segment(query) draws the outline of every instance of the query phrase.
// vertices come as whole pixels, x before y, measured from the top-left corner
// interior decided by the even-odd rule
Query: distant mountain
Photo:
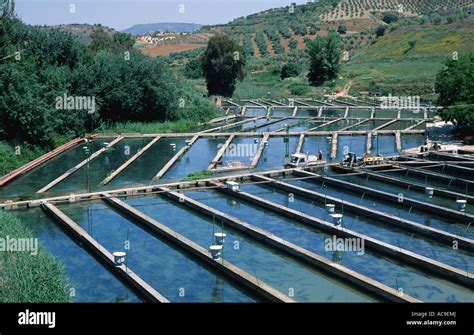
[[[145,35],[151,32],[159,31],[162,32],[168,31],[169,32],[193,32],[198,30],[203,26],[199,24],[189,23],[152,23],[148,24],[138,24],[121,31],[127,33],[134,35]]]

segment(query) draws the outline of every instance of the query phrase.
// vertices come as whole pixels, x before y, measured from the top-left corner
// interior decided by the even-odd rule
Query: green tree
[[[461,54],[458,59],[450,59],[444,63],[444,68],[437,74],[435,86],[435,90],[439,95],[438,102],[443,108],[440,112],[440,116],[446,121],[451,121],[458,125],[467,125],[473,128],[474,124],[474,53]]]
[[[206,79],[208,92],[211,95],[215,95],[232,96],[235,89],[236,81],[243,79],[245,62],[243,51],[241,47],[226,35],[220,34],[210,38],[206,49],[203,56],[203,71]]]
[[[375,30],[375,33],[377,37],[380,37],[384,35],[386,30],[386,26],[382,25],[378,26]]]
[[[398,21],[398,17],[395,13],[391,12],[386,12],[388,13],[385,13],[382,20],[386,23],[389,24],[393,22],[394,22]]]
[[[297,49],[298,43],[298,41],[296,39],[292,38],[289,41],[289,48],[292,49]]]
[[[340,38],[336,33],[331,33],[325,37],[319,36],[313,41],[309,42],[307,46],[307,51],[310,58],[310,69],[308,75],[308,79],[312,85],[319,85],[326,81],[336,78],[340,70],[340,66],[339,62],[341,54],[340,48],[341,42]]]
[[[337,32],[340,34],[346,34],[347,30],[345,25],[341,23],[338,28]]]
[[[281,68],[280,78],[283,79],[291,77],[295,77],[299,75],[300,71],[300,70],[297,64],[292,62],[290,62],[286,64]]]
[[[198,55],[198,57],[190,59],[186,64],[184,70],[184,75],[188,78],[193,79],[202,78],[204,74],[203,75],[202,61],[200,57]]]

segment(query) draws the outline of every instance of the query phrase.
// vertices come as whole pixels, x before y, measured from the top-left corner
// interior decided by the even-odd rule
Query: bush
[[[395,13],[391,12],[386,12],[383,17],[383,21],[388,24],[398,21],[398,17]]]
[[[346,34],[347,30],[345,25],[344,24],[340,24],[337,31],[340,34]]]
[[[294,83],[288,86],[289,89],[291,94],[293,95],[300,96],[304,95],[310,92],[311,90],[309,86],[302,84],[298,83]]]
[[[282,80],[283,79],[291,77],[295,77],[299,75],[300,71],[300,70],[297,64],[291,62],[286,64],[281,68],[281,72],[280,76]]]
[[[376,28],[375,33],[377,37],[380,37],[384,35],[386,30],[386,26],[382,25],[381,25]]]
[[[202,61],[203,60],[198,57],[189,60],[184,69],[184,74],[187,78],[194,79],[202,78],[204,76],[202,66]]]
[[[289,44],[288,45],[290,49],[297,49],[298,43],[296,39],[293,38],[289,40]]]

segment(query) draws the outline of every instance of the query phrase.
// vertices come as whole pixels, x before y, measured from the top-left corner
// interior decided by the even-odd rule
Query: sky
[[[100,23],[118,30],[122,30],[136,24],[144,23],[177,22],[208,24],[226,23],[235,18],[258,12],[266,9],[286,6],[293,2],[300,4],[310,2],[306,0],[169,0],[15,0],[17,16],[25,23],[35,25],[51,25],[73,23],[87,23],[91,24]]]

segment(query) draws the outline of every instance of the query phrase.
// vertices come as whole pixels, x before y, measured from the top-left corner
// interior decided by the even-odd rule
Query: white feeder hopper
[[[326,204],[326,210],[328,214],[333,214],[335,211],[335,205],[333,204]]]
[[[336,225],[340,225],[342,224],[342,220],[343,216],[342,214],[331,214],[331,216],[333,219],[333,224]]]
[[[173,150],[176,150],[176,146],[178,146],[174,143],[171,143],[170,145]]]
[[[425,196],[426,196],[431,199],[433,197],[434,193],[434,188],[429,187],[425,187]]]
[[[224,233],[216,233],[214,234],[215,240],[215,244],[218,245],[223,245],[225,241],[226,234]]]
[[[211,256],[213,260],[219,260],[221,255],[222,247],[222,245],[212,245],[209,247],[210,249]]]
[[[114,252],[113,254],[114,258],[114,262],[117,267],[121,266],[125,263],[125,259],[126,253],[124,252]]]
[[[190,145],[192,140],[186,140],[185,143],[188,147]],[[175,146],[176,146],[176,145],[175,144]]]
[[[239,191],[239,183],[232,181],[226,181],[227,190],[228,189],[229,189],[233,191]]]
[[[269,141],[264,141],[264,145],[266,148],[269,144]]]
[[[332,137],[328,136],[327,138],[326,136],[326,140],[329,142],[332,142]]]
[[[466,205],[467,201],[467,200],[462,199],[458,199],[457,201],[456,199],[457,206],[460,211],[464,212],[465,210]]]

